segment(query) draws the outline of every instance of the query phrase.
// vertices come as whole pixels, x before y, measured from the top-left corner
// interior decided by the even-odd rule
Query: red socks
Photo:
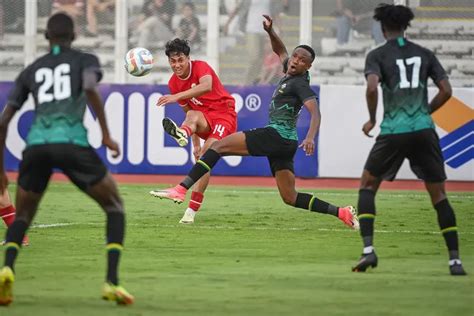
[[[7,206],[7,207],[0,209],[0,216],[8,228],[14,221],[15,217],[15,212],[16,210],[14,206],[12,205]]]
[[[202,204],[203,198],[204,200],[204,196],[202,193],[193,191],[191,195],[191,198],[189,202],[189,208],[190,208],[196,212],[198,211]]]
[[[186,126],[187,125],[182,125],[180,128],[185,131],[188,137],[190,137],[193,133],[190,127]]]

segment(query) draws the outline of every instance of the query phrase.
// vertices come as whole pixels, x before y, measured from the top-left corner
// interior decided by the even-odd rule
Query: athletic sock
[[[373,246],[374,224],[375,216],[376,212],[375,203],[375,194],[372,190],[364,189],[359,190],[358,211],[358,216],[360,224],[360,233],[363,240],[364,248],[364,254],[368,251],[374,251]]]
[[[8,228],[14,222],[15,218],[15,208],[12,204],[8,206],[1,209],[0,210],[0,216]]]
[[[185,131],[188,137],[189,137],[193,134],[192,129],[188,126],[183,124],[180,128]]]
[[[20,248],[24,237],[28,228],[28,224],[26,222],[19,220],[15,220],[9,227],[6,234],[5,254],[5,258],[4,265],[9,267],[14,271],[14,264]]]
[[[198,211],[202,204],[202,202],[204,198],[204,194],[200,192],[193,191],[191,195],[191,198],[189,202],[189,208],[196,212]]]
[[[438,222],[441,232],[442,233],[449,252],[449,256],[450,260],[459,259],[458,240],[457,228],[456,224],[456,220],[454,212],[447,198],[435,204],[434,207],[437,212]]]
[[[338,217],[339,207],[330,204],[317,198],[317,197],[310,194],[304,193],[299,193],[298,191],[295,206],[295,207],[309,210],[315,212],[321,213],[328,214]]]
[[[195,183],[203,176],[211,170],[221,157],[220,154],[212,149],[208,149],[204,154],[196,163],[183,181],[179,184],[186,189],[189,189]]]
[[[107,277],[106,281],[114,285],[118,285],[118,268],[121,251],[123,250],[123,244],[125,225],[125,218],[124,213],[120,212],[108,212],[107,215],[107,226],[106,230],[107,236],[107,244],[106,246],[108,263],[107,268]]]

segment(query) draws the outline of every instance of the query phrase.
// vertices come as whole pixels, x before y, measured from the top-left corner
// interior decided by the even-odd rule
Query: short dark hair
[[[382,3],[375,8],[374,14],[373,18],[377,21],[380,21],[384,30],[393,31],[402,31],[406,30],[409,25],[410,27],[410,21],[414,19],[414,14],[410,8],[402,5],[397,5]]]
[[[74,24],[73,20],[70,16],[65,13],[60,12],[53,15],[48,19],[47,26],[47,39],[53,39],[63,41],[73,40],[74,36]]]
[[[170,55],[175,54],[183,53],[184,55],[189,56],[190,51],[190,47],[188,41],[183,39],[175,38],[175,39],[168,41],[165,46],[165,52],[166,56],[170,57]]]
[[[183,9],[184,7],[188,7],[190,8],[194,11],[195,10],[195,6],[194,3],[190,2],[185,2],[183,5]]]
[[[299,45],[294,49],[301,48],[302,48],[308,51],[311,55],[311,62],[313,62],[315,58],[315,52],[312,47],[311,47],[308,45]]]

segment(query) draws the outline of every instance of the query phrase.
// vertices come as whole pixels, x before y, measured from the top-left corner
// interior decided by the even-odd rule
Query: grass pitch
[[[148,197],[149,185],[121,185],[120,190],[125,202],[127,213],[126,244],[120,271],[121,282],[136,298],[136,304],[130,307],[119,307],[99,299],[105,269],[104,228],[105,217],[94,203],[70,184],[52,183],[42,203],[34,227],[29,231],[31,246],[22,250],[16,265],[15,299],[9,308],[0,308],[1,315],[231,315],[474,315],[474,193],[450,193],[450,200],[456,212],[460,235],[461,257],[469,276],[453,277],[449,275],[444,241],[438,232],[435,215],[426,193],[413,191],[382,191],[378,194],[375,244],[379,258],[379,268],[364,274],[351,273],[350,269],[359,257],[362,245],[359,234],[348,229],[334,217],[294,209],[282,203],[276,189],[260,189],[225,187],[211,187],[194,225],[185,226],[177,224],[186,206]],[[319,198],[338,205],[355,204],[357,200],[356,191],[341,191],[301,190],[316,193]]]

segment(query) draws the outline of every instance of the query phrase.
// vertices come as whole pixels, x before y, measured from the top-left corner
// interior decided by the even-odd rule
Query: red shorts
[[[210,132],[204,133],[196,133],[201,139],[206,140],[209,138],[214,138],[219,140],[237,131],[237,116],[235,112],[226,113],[218,112],[202,112],[210,128]]]

